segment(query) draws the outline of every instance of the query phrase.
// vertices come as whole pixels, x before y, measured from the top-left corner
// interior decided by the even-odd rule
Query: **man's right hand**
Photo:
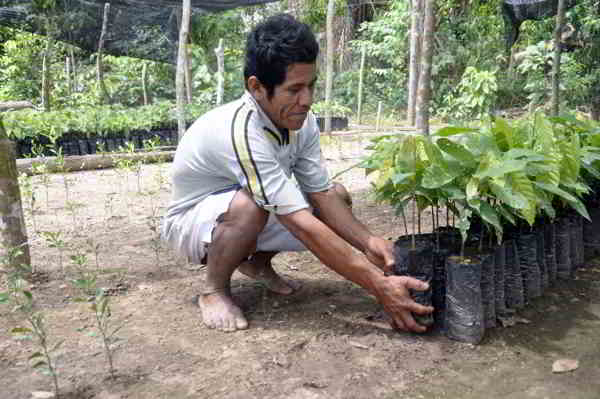
[[[393,327],[406,331],[421,332],[425,332],[427,327],[417,324],[411,313],[422,314],[427,314],[433,312],[433,307],[419,304],[414,301],[410,294],[410,289],[420,291],[424,291],[429,288],[428,284],[412,277],[404,276],[387,276],[380,279],[375,290],[375,295],[386,311],[391,318]]]

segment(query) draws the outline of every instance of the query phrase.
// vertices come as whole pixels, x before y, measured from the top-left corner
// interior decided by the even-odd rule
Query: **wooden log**
[[[13,142],[9,140],[4,129],[1,118],[0,120],[0,258],[7,257],[6,259],[10,266],[16,267],[22,264],[30,265],[30,254],[25,222],[22,205],[16,164],[15,159],[16,154]],[[7,256],[14,248],[19,248],[21,252],[21,256]]]
[[[85,155],[81,156],[70,156],[64,157],[64,170],[56,161],[56,157],[28,158],[17,160],[17,169],[19,173],[34,174],[33,165],[45,165],[48,171],[52,173],[66,171],[71,172],[100,169],[111,168],[115,166],[117,161],[123,159],[127,159],[135,161],[141,160],[145,163],[168,162],[172,161],[174,156],[175,151],[157,151],[154,152],[118,153]]]
[[[0,102],[0,112],[17,110],[21,109],[30,108],[35,108],[34,106],[31,102],[27,101],[10,101],[6,102]]]

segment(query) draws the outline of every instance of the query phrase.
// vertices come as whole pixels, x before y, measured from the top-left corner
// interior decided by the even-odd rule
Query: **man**
[[[321,157],[318,129],[314,115],[310,113],[317,71],[315,63],[319,48],[311,29],[288,15],[282,14],[267,19],[250,33],[247,41],[244,74],[246,93],[238,100],[212,110],[197,120],[186,133],[179,144],[173,164],[173,198],[164,221],[163,235],[175,249],[195,263],[206,262],[207,270],[205,286],[199,297],[199,305],[205,325],[225,331],[233,331],[248,328],[248,322],[230,295],[230,279],[235,270],[264,282],[270,290],[283,295],[291,294],[295,288],[273,271],[271,260],[278,251],[310,250],[328,267],[361,286],[377,298],[391,317],[393,326],[405,330],[421,332],[426,329],[415,322],[410,312],[421,314],[432,312],[432,308],[418,305],[410,297],[408,289],[424,290],[428,285],[410,277],[385,276],[383,271],[390,271],[394,261],[391,242],[373,235],[353,215],[349,206],[349,195],[341,185],[331,183]],[[355,252],[349,243],[363,253]]]

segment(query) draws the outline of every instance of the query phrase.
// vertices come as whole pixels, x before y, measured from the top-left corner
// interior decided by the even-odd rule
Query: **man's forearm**
[[[377,292],[378,282],[383,277],[383,273],[360,254],[356,253],[346,242],[324,223],[312,215],[308,210],[304,209],[291,214],[278,216],[279,221],[327,266],[349,280],[358,284],[375,296]]]
[[[308,195],[312,205],[318,210],[320,219],[341,237],[362,252],[365,252],[368,242],[372,235],[365,225],[356,219],[347,205],[337,194],[333,188],[328,191],[311,193]]]

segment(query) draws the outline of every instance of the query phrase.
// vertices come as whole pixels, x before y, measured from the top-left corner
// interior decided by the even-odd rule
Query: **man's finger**
[[[405,287],[411,289],[419,291],[424,291],[428,289],[429,289],[429,284],[426,282],[424,282],[415,278],[407,276],[401,276],[401,277],[404,281],[404,283]]]
[[[411,311],[411,312],[422,315],[428,314],[433,312],[434,308],[431,306],[426,306],[419,304],[415,302],[413,302],[408,306]]]
[[[426,327],[422,326],[417,323],[409,312],[401,312],[399,316],[401,318],[401,322],[404,326],[406,331],[420,332],[424,332],[426,331]],[[396,321],[398,323],[397,318]]]

